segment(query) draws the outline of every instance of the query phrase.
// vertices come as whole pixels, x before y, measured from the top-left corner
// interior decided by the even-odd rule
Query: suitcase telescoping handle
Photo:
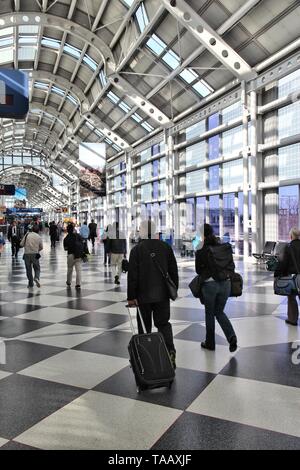
[[[143,333],[146,333],[146,330],[143,318],[142,317],[140,310],[138,306],[132,306],[126,305],[126,308],[127,306],[129,316],[130,324],[133,336],[135,334],[135,330],[134,325],[133,323],[131,314],[130,309],[135,308],[136,308],[137,312],[138,315],[141,322],[142,327],[143,331]]]

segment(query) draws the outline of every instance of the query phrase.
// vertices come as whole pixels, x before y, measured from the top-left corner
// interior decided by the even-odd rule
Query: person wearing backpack
[[[76,283],[75,287],[78,291],[81,287],[81,277],[82,259],[84,255],[84,242],[82,238],[75,230],[74,224],[70,223],[67,227],[67,235],[64,240],[64,250],[68,252],[67,261],[67,265],[68,269],[67,274],[67,279],[66,283],[68,287],[71,287],[73,271],[74,267],[76,272]]]
[[[291,243],[285,246],[283,254],[280,260],[277,268],[274,274],[274,277],[287,276],[290,274],[300,273],[300,231],[297,227],[293,227],[289,233]],[[299,313],[296,295],[288,295],[287,312],[287,316],[288,318],[284,321],[289,325],[296,326],[298,325]]]
[[[201,290],[201,299],[205,306],[206,340],[201,343],[201,347],[210,350],[215,350],[215,317],[222,329],[228,341],[230,353],[236,351],[237,347],[237,337],[230,321],[224,312],[225,306],[231,291],[231,287],[230,274],[234,272],[235,265],[234,265],[231,246],[228,244],[221,244],[214,234],[212,226],[208,224],[204,224],[202,228],[203,247],[196,252],[196,273],[200,276]]]

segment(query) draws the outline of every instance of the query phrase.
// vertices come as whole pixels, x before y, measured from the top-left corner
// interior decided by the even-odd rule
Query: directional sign
[[[28,112],[29,106],[29,87],[27,74],[18,70],[0,69],[0,118],[11,118],[20,119],[25,117]]]

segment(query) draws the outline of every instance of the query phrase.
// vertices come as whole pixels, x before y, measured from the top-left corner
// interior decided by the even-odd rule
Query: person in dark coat
[[[165,242],[160,240],[155,237],[155,226],[154,222],[148,221],[143,221],[140,228],[141,241],[135,246],[131,250],[129,261],[127,296],[129,306],[133,306],[138,305],[148,334],[152,328],[152,315],[153,317],[154,325],[163,336],[174,368],[176,367],[176,352],[173,339],[172,327],[170,321],[170,300],[167,288],[163,277],[151,258],[150,253],[154,252],[157,260],[164,272],[167,272],[175,284],[177,288],[179,283],[177,262],[172,247]],[[140,334],[143,332],[142,325],[138,316],[138,330]]]
[[[88,227],[89,229],[89,238],[92,242],[92,246],[94,249],[95,244],[95,240],[97,237],[97,225],[94,220],[93,218],[91,221],[91,222]]]
[[[291,242],[285,247],[277,269],[274,274],[275,277],[286,276],[292,274],[300,273],[300,230],[296,227],[291,229],[289,234]],[[286,323],[290,325],[296,326],[298,325],[299,313],[297,300],[296,295],[288,295],[287,318]],[[295,264],[292,254],[293,252],[297,267]]]
[[[51,241],[51,248],[55,248],[58,235],[58,231],[57,226],[53,220],[50,224],[49,231],[49,233]]]
[[[229,278],[223,281],[217,281],[212,276],[208,261],[208,254],[209,246],[216,246],[220,241],[215,237],[212,226],[208,224],[204,224],[200,230],[203,243],[202,248],[196,251],[195,267],[197,273],[201,278],[201,293],[205,309],[206,333],[206,340],[200,344],[202,348],[210,350],[215,350],[215,317],[222,329],[229,343],[230,352],[234,352],[237,348],[237,337],[230,321],[224,312],[224,309],[230,293],[231,287],[231,283]]]
[[[11,225],[9,226],[8,231],[7,237],[10,242],[11,242],[12,256],[13,257],[17,258],[20,247],[20,244],[22,237],[20,226],[16,221],[13,221]]]
[[[111,230],[109,234],[109,237],[106,248],[111,260],[111,264],[115,272],[115,284],[120,285],[120,280],[122,272],[122,262],[124,258],[126,258],[127,249],[127,245],[125,235],[122,231],[119,230],[119,222],[114,222]]]

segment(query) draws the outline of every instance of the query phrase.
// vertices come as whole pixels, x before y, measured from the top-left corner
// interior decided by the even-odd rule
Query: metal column
[[[246,85],[244,81],[242,83],[242,90],[241,99],[243,107],[243,126],[242,130],[243,136],[242,138],[243,142],[243,229],[244,235],[243,246],[244,258],[249,258],[249,208],[248,191],[249,187],[248,162],[248,117],[247,102]]]

